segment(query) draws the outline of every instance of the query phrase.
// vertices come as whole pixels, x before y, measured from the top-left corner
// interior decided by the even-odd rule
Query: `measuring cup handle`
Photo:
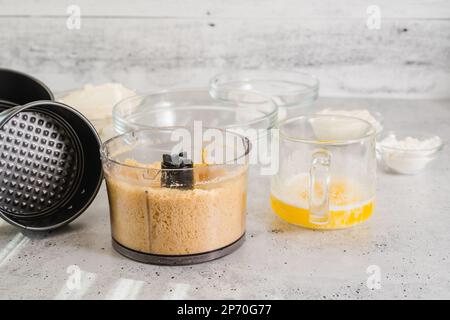
[[[328,150],[320,149],[313,152],[311,161],[311,165],[309,175],[309,222],[316,225],[328,224],[330,218],[329,203],[329,193],[330,175],[329,173],[331,161],[331,154]]]

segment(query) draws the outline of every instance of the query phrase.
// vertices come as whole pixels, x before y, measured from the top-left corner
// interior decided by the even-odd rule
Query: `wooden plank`
[[[450,97],[450,37],[448,32],[450,21],[384,21],[380,30],[368,30],[363,20],[329,20],[326,24],[319,20],[289,20],[282,24],[275,20],[232,20],[216,21],[213,27],[207,21],[186,19],[84,19],[80,30],[67,30],[64,18],[2,18],[0,22],[0,30],[9,30],[0,34],[0,65],[20,69],[42,77],[55,91],[79,86],[86,82],[119,81],[144,91],[171,86],[206,85],[208,80],[214,73],[228,69],[263,68],[305,70],[318,75],[322,83],[321,93],[325,95],[345,96],[434,97]]]
[[[226,0],[137,0],[129,1],[121,0],[117,1],[99,0],[94,1],[90,0],[0,0],[0,16],[66,16],[67,7],[72,4],[78,4],[84,17],[94,16],[99,17],[157,17],[202,18],[206,19],[217,18],[289,19],[308,18],[331,18],[336,19],[350,18],[365,19],[367,7],[374,4],[380,7],[382,18],[386,19],[393,18],[442,19],[450,18],[450,1],[444,0],[418,0],[414,1],[406,0],[379,0],[375,1],[367,0],[348,0],[344,1],[328,0],[317,0],[313,1],[307,0]]]

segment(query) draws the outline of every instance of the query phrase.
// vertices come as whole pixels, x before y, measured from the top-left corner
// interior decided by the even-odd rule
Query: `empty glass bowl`
[[[223,101],[215,98],[210,95],[208,88],[195,88],[193,89],[177,89],[159,92],[146,95],[139,95],[122,100],[113,109],[113,115],[114,127],[117,133],[123,133],[128,131],[146,128],[152,128],[182,126],[193,126],[194,121],[201,121],[203,127],[214,127],[224,129],[269,129],[273,127],[277,118],[277,107],[272,100],[258,93],[243,91],[234,93],[240,98],[232,101]]]
[[[279,121],[289,117],[297,116],[305,112],[305,108],[310,107],[317,98],[319,89],[319,80],[315,77],[307,73],[287,71],[261,70],[246,70],[219,74],[212,79],[210,83],[211,94],[218,99],[227,100],[235,100],[234,93],[236,90],[241,91],[251,91],[261,93],[272,98],[279,108]]]

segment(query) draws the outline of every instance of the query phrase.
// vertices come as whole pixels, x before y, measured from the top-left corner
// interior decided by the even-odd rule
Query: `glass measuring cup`
[[[279,173],[273,177],[271,185],[271,206],[275,213],[287,222],[311,229],[340,229],[349,227],[367,220],[373,214],[376,188],[376,167],[375,130],[371,124],[361,119],[346,116],[324,115],[307,115],[286,120],[279,124]]]

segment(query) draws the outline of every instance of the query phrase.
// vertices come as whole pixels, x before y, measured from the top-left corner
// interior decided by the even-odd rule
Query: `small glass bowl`
[[[274,126],[277,118],[277,107],[272,100],[258,93],[244,91],[236,92],[236,100],[230,101],[223,101],[215,98],[210,95],[208,88],[195,88],[191,89],[177,89],[158,92],[146,95],[138,95],[122,100],[113,107],[113,119],[115,131],[119,134],[134,130],[180,126],[192,127],[195,121],[201,121],[203,127],[214,127],[224,129],[269,129]]]
[[[315,77],[307,73],[287,71],[261,70],[246,70],[219,74],[210,81],[210,90],[212,95],[218,99],[227,100],[231,100],[233,91],[240,90],[259,92],[272,98],[279,108],[279,120],[299,115],[305,112],[305,108],[310,107],[318,97],[319,87],[319,80]]]
[[[378,157],[386,170],[396,173],[411,175],[417,174],[426,168],[429,163],[436,159],[439,153],[444,148],[444,143],[441,138],[433,134],[403,131],[390,131],[379,136],[378,139],[376,148],[377,148]],[[408,148],[394,147],[383,144],[383,140],[390,136],[394,136],[398,140],[403,140],[408,137],[412,137],[421,141],[428,139],[435,138],[439,138],[439,143],[432,147],[428,148]]]

